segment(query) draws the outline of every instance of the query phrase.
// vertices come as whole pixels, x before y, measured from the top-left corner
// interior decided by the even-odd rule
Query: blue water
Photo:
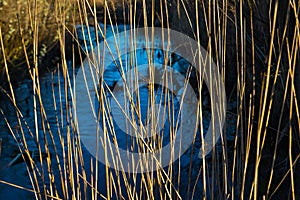
[[[72,97],[70,91],[65,91],[65,86],[69,86],[63,76],[63,70],[60,68],[52,72],[44,75],[40,79],[40,88],[45,115],[41,118],[41,109],[37,98],[36,108],[34,105],[34,94],[31,80],[27,80],[20,83],[14,91],[18,108],[23,115],[20,121],[26,140],[29,150],[38,152],[37,141],[42,148],[41,151],[45,153],[46,149],[44,147],[47,141],[52,158],[52,172],[55,183],[60,183],[58,165],[55,158],[55,148],[58,153],[60,159],[64,159],[64,154],[67,155],[68,136],[75,142],[79,142],[76,134],[72,125],[72,118],[69,111],[72,107]],[[4,111],[4,116],[0,113],[0,137],[3,141],[2,155],[0,158],[0,179],[9,182],[20,185],[26,188],[33,188],[28,179],[28,174],[24,162],[19,163],[7,168],[7,165],[18,151],[17,143],[12,136],[4,119],[8,120],[9,124],[16,135],[17,141],[22,141],[20,131],[17,127],[18,123],[18,118],[14,107],[8,98],[1,94],[0,109]],[[190,157],[191,152],[195,151],[192,156],[194,171],[192,171],[193,178],[192,183],[195,183],[196,176],[201,164],[201,160],[197,156],[201,145],[199,137],[199,133],[197,133],[194,147],[189,148],[185,154],[180,159],[181,178],[182,184],[181,194],[185,196],[186,194],[184,189],[190,180],[187,179],[189,171]],[[0,183],[0,199],[8,198],[13,199],[31,199],[35,196],[29,192],[11,187]],[[113,87],[121,77],[116,67],[114,69],[113,65],[105,74],[104,78],[109,87]],[[140,88],[140,94],[143,120],[146,125],[148,101],[148,89],[146,85]],[[83,159],[88,181],[90,180],[90,169],[92,160],[94,170],[96,161],[82,144],[83,150]],[[105,176],[105,166],[98,161],[99,169],[98,177],[99,179],[99,192],[106,195]],[[177,61],[172,63],[173,68],[181,73],[185,73],[189,64],[182,59],[177,58]],[[204,130],[207,130],[210,119],[209,105],[203,112],[204,119],[203,122]],[[120,130],[117,138],[122,148],[126,148],[126,133]],[[44,167],[38,165],[38,168],[45,173],[44,181],[48,186],[50,182],[48,175],[47,162],[43,161]],[[70,81],[72,88],[74,77],[78,69],[73,69],[71,61],[68,64],[68,72],[70,75]],[[82,32],[88,32],[87,27],[78,26],[79,33],[78,37],[83,46],[83,41],[87,39]],[[163,88],[157,87],[155,92],[156,96],[156,101],[161,102],[164,98],[166,94],[162,94]],[[155,54],[156,62],[163,62],[162,52],[156,49]],[[174,111],[175,119],[178,113],[179,101],[173,97],[175,107]],[[197,194],[202,195],[202,186],[200,181],[197,186]],[[95,39],[85,48],[89,52],[95,44]],[[235,132],[235,128],[229,127],[228,136],[232,136]],[[169,132],[171,124],[166,122],[164,131]],[[91,38],[94,39],[95,35],[95,31],[90,27]],[[113,34],[112,27],[108,27],[107,36]],[[147,62],[147,58],[140,56],[139,62]],[[127,28],[126,26],[119,26],[117,30],[121,31]],[[168,144],[169,136],[166,136],[163,145]],[[66,166],[60,164],[63,170],[71,170]],[[78,177],[83,191],[83,180]],[[178,171],[179,160],[174,165]],[[56,188],[62,197],[61,188]],[[39,175],[38,181],[41,185],[42,179]],[[39,141],[36,140],[36,133],[39,137]],[[73,143],[73,148],[79,144]],[[36,119],[34,112],[38,113]],[[64,142],[59,139],[64,137]],[[74,154],[72,159],[77,159]],[[50,138],[50,132],[54,137]],[[233,138],[228,137],[229,140],[233,140]],[[91,191],[88,186],[89,195]],[[169,96],[173,96],[170,91]],[[21,150],[25,147],[21,145]],[[118,133],[118,124],[116,128]],[[81,173],[81,169],[77,169]]]

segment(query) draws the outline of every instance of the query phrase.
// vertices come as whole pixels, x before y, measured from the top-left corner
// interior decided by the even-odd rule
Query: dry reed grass
[[[9,68],[9,72],[14,82],[30,77],[28,67],[32,68],[39,65],[40,70],[47,70],[53,68],[52,66],[58,62],[61,56],[59,52],[60,47],[58,45],[59,36],[58,34],[65,26],[70,27],[75,23],[76,19],[74,16],[76,5],[76,1],[48,1],[44,0],[30,1],[23,1],[19,0],[15,1],[9,0],[2,0],[0,3],[0,24],[3,35],[3,42],[5,54],[5,61]],[[3,53],[0,56],[0,71],[1,83],[7,82],[4,67],[4,58]]]
[[[91,195],[93,199],[102,198],[111,200],[112,196],[121,199],[127,197],[131,199],[145,198],[150,199],[184,199],[189,197],[207,199],[267,199],[288,197],[292,199],[300,198],[300,175],[300,148],[299,144],[300,138],[299,97],[300,93],[299,60],[300,33],[299,20],[299,2],[293,0],[285,1],[241,1],[237,2],[228,0],[214,1],[153,1],[140,0],[137,7],[140,12],[135,11],[135,1],[85,1],[81,0],[48,2],[39,0],[16,3],[17,7],[1,8],[14,12],[6,19],[1,19],[0,39],[1,43],[1,59],[5,65],[2,71],[9,84],[8,93],[16,109],[21,128],[22,113],[18,112],[11,80],[11,63],[25,63],[28,67],[30,76],[34,84],[34,103],[41,105],[41,112],[34,115],[43,118],[44,134],[50,134],[50,140],[39,144],[39,133],[33,131],[33,136],[39,145],[40,160],[36,161],[32,159],[27,167],[32,189],[23,188],[35,194],[36,199],[84,199]],[[72,102],[66,101],[64,116],[68,123],[64,128],[67,132],[67,138],[63,137],[61,132],[52,133],[43,106],[39,84],[38,62],[42,44],[45,43],[47,47],[57,40],[60,45],[60,65],[65,82],[61,87],[66,99],[72,90],[66,62],[65,32],[74,33],[68,22],[89,25],[99,21],[109,24],[128,22],[151,26],[156,25],[181,31],[199,41],[213,57],[226,84],[226,90],[229,100],[235,99],[238,104],[235,116],[237,120],[234,144],[227,144],[225,134],[222,139],[222,153],[218,154],[214,150],[211,158],[201,160],[197,177],[187,177],[202,184],[188,186],[186,196],[181,196],[180,189],[185,188],[174,175],[172,165],[166,170],[161,168],[156,175],[150,172],[141,175],[141,181],[123,172],[118,176],[113,176],[114,170],[105,167],[105,177],[98,177],[98,164],[91,161],[91,175],[87,173],[83,159],[82,151],[76,130],[76,122],[72,114]],[[98,193],[98,179],[105,179],[107,186],[105,194]],[[30,158],[25,139],[22,140],[23,146],[20,150]],[[53,167],[58,168],[60,175],[59,180],[53,180]],[[202,185],[202,196],[194,196],[198,186]],[[49,144],[54,146],[54,156],[50,157]],[[45,149],[48,159],[42,160],[42,149]],[[60,137],[61,143],[54,143],[53,137]],[[59,146],[63,151],[58,153],[55,146]],[[13,137],[15,132],[7,122]],[[37,163],[45,166],[47,170],[38,167]],[[20,21],[15,17],[15,12],[19,13]],[[21,187],[13,183],[5,183],[15,187]],[[38,3],[46,7],[42,8],[33,3]],[[81,53],[79,56],[82,61],[85,55]],[[52,181],[46,183],[45,177]],[[21,129],[21,136],[25,132]],[[282,166],[282,161],[287,164]],[[140,191],[136,190],[139,185]],[[58,127],[62,126],[57,122]],[[63,154],[63,159],[59,156]]]

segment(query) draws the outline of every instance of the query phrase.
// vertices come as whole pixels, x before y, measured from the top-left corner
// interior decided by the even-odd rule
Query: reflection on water
[[[37,143],[42,147],[41,152],[46,153],[45,145],[47,146],[51,155],[52,173],[55,178],[55,182],[59,183],[60,177],[58,166],[55,156],[57,151],[61,160],[66,159],[68,143],[68,134],[76,140],[76,136],[72,135],[71,116],[69,111],[72,107],[72,95],[68,89],[69,83],[73,84],[73,70],[70,62],[68,72],[70,76],[70,80],[64,80],[62,69],[58,69],[41,77],[39,81],[40,85],[41,99],[35,98],[33,90],[33,85],[31,80],[27,80],[20,83],[14,91],[16,99],[16,104],[19,111],[18,114],[9,98],[2,94],[0,102],[0,109],[3,110],[4,116],[0,114],[0,138],[2,138],[2,154],[0,158],[0,179],[9,182],[20,185],[26,188],[32,188],[30,181],[29,181],[25,165],[22,162],[9,167],[7,166],[17,153],[19,148],[24,149],[23,145],[18,146],[16,140],[22,145],[22,130],[23,130],[27,145],[30,151],[35,152],[39,151]],[[27,196],[29,198],[34,197],[32,193],[10,187],[0,183],[0,199],[9,197],[13,199]],[[191,147],[180,159],[180,166],[182,169],[182,177],[188,176],[188,167],[190,163],[190,154],[193,150]],[[112,68],[106,72],[105,80],[108,85],[113,86],[121,78],[116,70]],[[177,59],[177,62],[172,63],[173,68],[181,73],[186,72],[188,64],[181,59]],[[86,172],[90,173],[90,160],[96,161],[83,146],[83,154]],[[147,108],[148,102],[148,91],[146,87],[141,89],[141,105]],[[209,107],[203,113],[204,118],[203,122],[204,130],[208,128],[210,118]],[[197,158],[198,152],[194,152],[192,158],[194,165],[198,167],[194,169],[197,173],[201,161]],[[99,178],[99,192],[106,193],[104,178]],[[105,177],[105,167],[99,162],[99,177]],[[197,133],[194,149],[199,149],[201,145],[199,133]],[[47,162],[43,161],[44,166],[38,168],[45,170],[44,174],[48,174]],[[48,185],[50,181],[48,176],[44,176],[44,182]],[[182,178],[182,185],[187,185],[188,179]],[[63,170],[69,171],[68,166],[60,164]],[[10,130],[6,124],[6,120],[9,122]],[[146,114],[142,112],[142,116],[146,119]],[[14,138],[10,131],[13,131],[16,137]],[[86,39],[80,34],[79,39]],[[121,138],[120,143],[125,142],[121,140],[127,136]],[[178,161],[173,164],[178,166]],[[42,177],[37,179],[42,182]],[[72,144],[73,148],[75,148],[76,144]],[[229,132],[234,133],[235,129]],[[156,90],[160,94],[161,90]],[[80,173],[81,169],[76,169]],[[201,183],[198,188],[202,188]],[[182,190],[183,195],[186,191]],[[87,31],[85,26],[83,30]],[[179,105],[178,102],[173,105]],[[56,189],[61,192],[60,188]],[[91,49],[90,45],[87,49]],[[160,52],[156,52],[158,56]],[[41,109],[41,102],[43,106]]]

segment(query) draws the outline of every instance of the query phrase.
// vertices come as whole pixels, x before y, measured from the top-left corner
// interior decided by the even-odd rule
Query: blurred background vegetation
[[[46,70],[54,65],[58,62],[60,57],[59,36],[66,27],[69,28],[74,24],[76,20],[74,16],[77,2],[76,0],[58,1],[54,0],[50,1],[44,0],[29,1],[23,0],[19,0],[15,1],[11,0],[0,0],[0,24],[4,49],[1,46],[0,63],[0,81],[2,84],[6,81],[5,68],[4,70],[5,63],[8,67],[10,76],[13,81],[21,80],[28,75],[28,66],[37,66],[42,70]]]

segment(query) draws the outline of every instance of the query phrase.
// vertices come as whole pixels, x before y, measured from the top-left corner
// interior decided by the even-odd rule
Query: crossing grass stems
[[[283,190],[292,199],[300,198],[295,185],[299,184],[299,159],[300,155],[299,146],[300,121],[299,114],[299,48],[300,44],[299,9],[299,1],[289,0],[283,3],[279,1],[237,1],[225,0],[201,1],[180,0],[162,1],[130,0],[126,1],[68,0],[49,1],[37,0],[19,1],[15,4],[7,0],[2,3],[0,12],[11,11],[9,19],[1,19],[0,35],[1,53],[1,72],[7,83],[7,87],[2,89],[14,106],[19,125],[18,132],[22,137],[19,147],[23,157],[29,158],[27,165],[28,178],[31,182],[33,188],[25,188],[17,183],[8,183],[0,179],[2,183],[34,193],[36,199],[85,199],[91,195],[93,199],[129,198],[134,199],[179,199],[196,198],[197,187],[201,187],[201,199],[271,199]],[[237,121],[234,143],[229,145],[226,141],[226,128],[221,137],[221,153],[213,149],[211,158],[203,158],[197,168],[190,163],[188,180],[194,182],[183,188],[180,168],[171,165],[166,169],[161,167],[155,172],[144,172],[138,180],[136,174],[115,171],[107,166],[105,168],[105,177],[98,177],[99,164],[91,157],[88,171],[86,161],[83,157],[83,149],[77,129],[77,122],[73,112],[75,103],[74,83],[70,77],[75,75],[75,63],[73,74],[69,74],[67,62],[67,51],[73,52],[71,60],[80,59],[82,63],[87,54],[84,47],[79,47],[75,29],[76,23],[97,29],[98,38],[105,37],[105,28],[101,29],[97,22],[110,25],[128,23],[132,27],[160,26],[164,28],[178,30],[192,37],[204,47],[214,60],[226,85],[228,100],[238,103],[236,111],[226,113]],[[33,91],[34,106],[40,105],[40,111],[35,110],[35,130],[28,130],[37,143],[39,159],[32,159],[27,145],[24,128],[23,115],[18,108],[14,94],[13,71],[16,63],[22,63],[26,68],[33,83]],[[44,63],[39,61],[42,52],[50,49],[53,42],[58,43],[60,58],[56,66],[61,69],[51,72],[63,77],[64,81],[60,87],[60,94],[53,93],[53,108],[62,118],[57,117],[57,132],[53,132],[44,109],[40,88],[40,69]],[[99,192],[98,179],[105,179],[106,193]],[[56,95],[65,97],[65,111],[60,110],[62,102],[56,102]],[[287,152],[284,156],[288,164],[278,170],[279,159],[283,160],[282,151]],[[16,138],[16,131],[7,120],[7,125],[13,137]],[[38,130],[37,118],[42,118],[42,137]],[[70,35],[73,42],[71,46],[66,46],[66,35]],[[100,91],[100,107],[104,108],[104,93]],[[54,168],[59,170],[59,180],[54,180]],[[54,143],[54,137],[59,137],[62,143]],[[280,177],[275,175],[281,169],[285,173]],[[201,119],[201,109],[197,109],[198,118]],[[196,169],[197,176],[192,178],[192,171]],[[144,149],[146,144],[140,141],[139,145]],[[54,152],[50,152],[49,145],[54,146]],[[58,120],[67,120],[67,125]],[[150,91],[154,92],[154,86],[150,87]],[[85,46],[89,43],[88,34]],[[198,89],[202,87],[199,80]],[[82,50],[75,52],[76,47]],[[65,138],[62,130],[66,130]],[[159,142],[151,140],[151,144]],[[46,152],[46,160],[42,150]],[[187,190],[184,194],[182,188]]]

